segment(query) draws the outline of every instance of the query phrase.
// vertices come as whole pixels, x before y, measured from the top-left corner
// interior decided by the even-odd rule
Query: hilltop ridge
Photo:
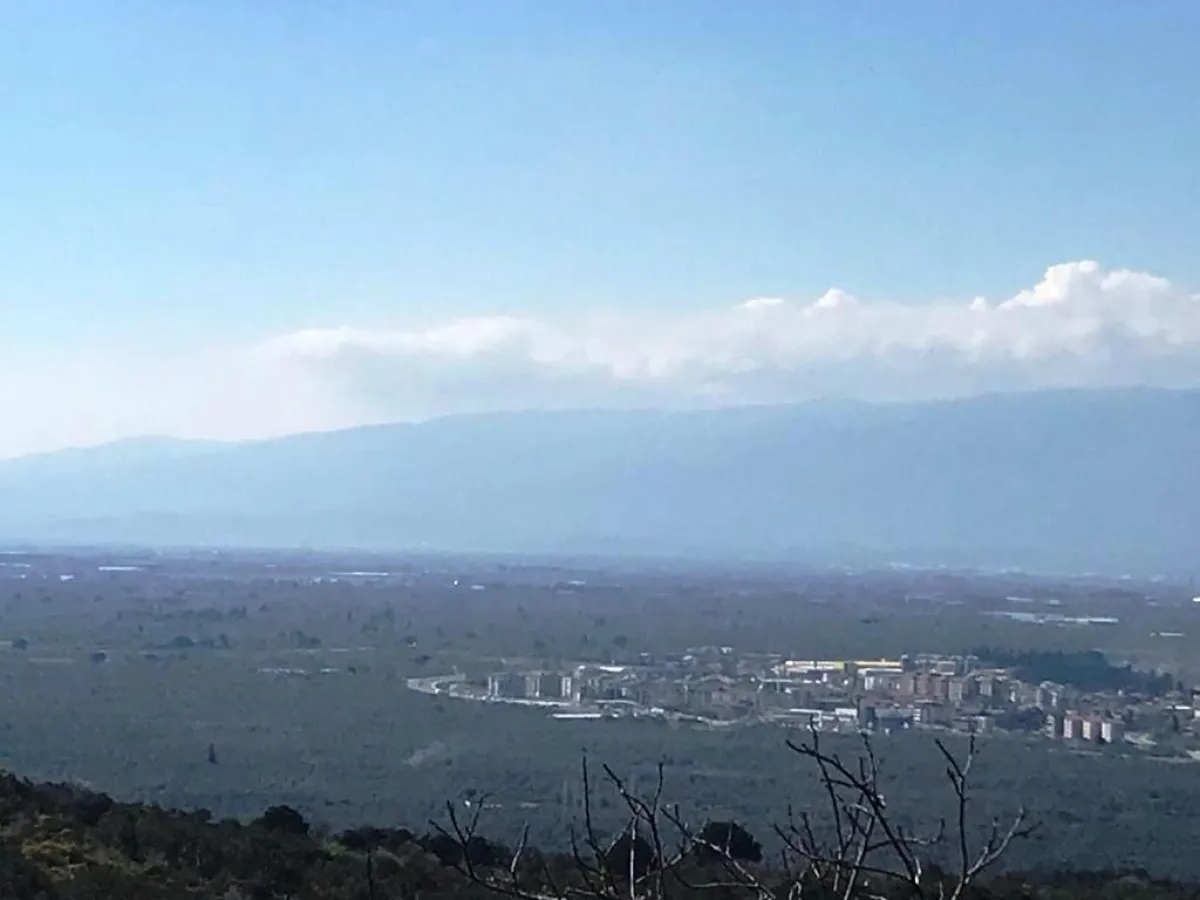
[[[1188,570],[1200,541],[1200,470],[1193,457],[1200,440],[1200,392],[1140,389],[988,395],[962,400],[914,404],[826,403],[681,412],[627,411],[528,412],[455,417],[414,424],[372,426],[247,443],[141,442],[0,462],[0,540],[108,542],[453,550],[526,553],[596,551],[622,554],[914,561],[1075,569]]]
[[[35,784],[0,771],[0,896],[14,900],[171,900],[185,896],[205,900],[390,900],[415,896],[469,900],[502,897],[573,897],[588,889],[579,869],[581,862],[570,853],[544,853],[525,847],[517,882],[509,882],[506,867],[516,851],[472,832],[458,838],[454,830],[433,825],[422,835],[403,828],[359,827],[334,835],[317,828],[288,806],[272,806],[252,822],[214,821],[206,810],[170,810],[148,804],[119,802],[107,795],[68,784]],[[1178,900],[1195,895],[1196,886],[1155,880],[1143,872],[1043,873],[1031,875],[1003,874],[972,885],[968,895],[976,900],[1072,900],[1098,896],[1145,900]],[[700,832],[725,834],[739,874],[723,876],[729,886],[706,889],[703,879],[721,878],[726,864],[700,853],[685,866],[671,862],[677,875],[661,895],[647,880],[634,895],[649,898],[743,897],[752,900],[772,884],[786,889],[789,876],[763,859],[753,836],[736,825],[715,825]],[[628,894],[627,884],[592,887],[594,900],[615,900]],[[903,896],[885,887],[883,895],[855,890],[848,898]],[[640,867],[651,845],[642,840],[633,851]],[[622,843],[600,844],[603,853],[620,853]]]

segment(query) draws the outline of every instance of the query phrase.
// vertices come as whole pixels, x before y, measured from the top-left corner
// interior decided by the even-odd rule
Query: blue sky
[[[457,327],[518,348],[555,404],[605,401],[600,387],[575,397],[543,371],[593,341],[625,344],[695,332],[710,314],[765,295],[810,303],[834,287],[862,300],[921,307],[982,296],[998,303],[1038,284],[1051,265],[1097,259],[1101,273],[1127,269],[1168,279],[1176,304],[1159,329],[1189,335],[1199,274],[1200,69],[1194,63],[1200,8],[1195,2],[815,3],[672,0],[405,2],[88,2],[13,3],[0,14],[0,371],[0,415],[26,419],[34,397],[43,404],[36,427],[0,454],[154,430],[248,436],[260,415],[250,408],[222,423],[219,397],[197,395],[204,368],[257,347],[307,347],[305,378],[327,411],[263,426],[263,433],[474,408],[481,403],[438,400],[464,389],[428,330]],[[83,430],[69,424],[81,406],[148,390],[161,414],[107,421],[93,410]],[[569,331],[571,349],[528,334],[550,322]],[[486,340],[450,354],[465,366],[499,346]],[[515,388],[511,398],[492,390],[485,406],[525,405],[530,397]],[[597,315],[622,320],[604,332],[578,322]],[[495,332],[495,317],[518,318],[525,330]],[[398,360],[383,380],[364,391],[361,381]],[[284,398],[293,369],[269,376]]]

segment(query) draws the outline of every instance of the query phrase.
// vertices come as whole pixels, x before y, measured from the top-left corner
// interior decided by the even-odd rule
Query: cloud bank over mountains
[[[150,433],[196,437],[245,438],[466,412],[591,407],[683,408],[841,398],[902,401],[953,397],[989,391],[1141,385],[1200,387],[1200,297],[1148,272],[1106,269],[1091,260],[1051,266],[1037,284],[1006,299],[974,299],[907,304],[855,297],[835,288],[814,299],[757,298],[715,311],[663,314],[562,315],[552,320],[507,315],[454,319],[431,327],[376,330],[348,326],[303,329],[268,337],[250,346],[221,347],[169,360],[78,363],[0,368],[0,414],[11,426],[0,456]]]
[[[775,402],[834,397],[886,400],[933,399],[993,390],[1120,385],[1193,386],[1200,383],[1200,299],[1149,273],[1104,269],[1093,261],[1053,265],[1038,284],[1007,299],[911,304],[861,300],[834,288],[811,302],[759,297],[728,309],[669,318],[648,314],[551,321],[507,316],[455,320],[429,329],[380,331],[343,328],[302,330],[270,339],[254,351],[271,366],[323,386],[374,415],[400,418],[496,409],[639,405],[678,406]]]

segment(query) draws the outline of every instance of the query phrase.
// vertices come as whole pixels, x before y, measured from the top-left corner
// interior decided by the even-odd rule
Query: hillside
[[[589,897],[593,900],[618,900],[631,895],[652,900],[705,898],[761,900],[764,894],[783,897],[790,885],[789,876],[757,858],[753,835],[726,824],[699,833],[729,835],[723,845],[734,862],[694,847],[684,861],[671,863],[668,880],[656,880],[650,842],[637,842],[633,856],[640,872],[635,893],[623,881],[615,856],[629,857],[628,843],[597,843],[614,863],[601,863],[591,883],[584,869],[595,864],[585,847],[577,860],[568,854],[543,854],[526,847],[514,882],[506,866],[514,851],[478,836],[432,826],[422,836],[404,829],[359,828],[335,835],[320,832],[288,807],[272,807],[254,822],[214,821],[205,810],[178,811],[116,801],[105,795],[62,784],[33,784],[9,774],[0,774],[0,895],[8,900],[172,900],[185,897],[209,900],[396,900],[400,898],[487,898],[507,896],[519,900]],[[1196,886],[1154,881],[1143,873],[1043,873],[1035,875],[1002,875],[977,883],[965,895],[977,900],[1031,898],[1058,900],[1099,896],[1132,900],[1169,900],[1195,896]],[[875,875],[875,886],[837,894],[851,899],[914,895],[884,887]],[[802,896],[834,896],[813,881]],[[928,896],[938,896],[935,875],[929,874]]]
[[[1193,457],[1200,442],[1200,392],[1127,390],[1014,394],[914,405],[818,404],[685,412],[584,412],[520,413],[448,418],[415,425],[380,426],[241,444],[143,442],[20,459],[0,464],[0,540],[272,545],[542,553],[585,551],[640,554],[781,557],[858,561],[902,558],[907,561],[1070,568],[1193,568],[1200,537],[1200,468]]]

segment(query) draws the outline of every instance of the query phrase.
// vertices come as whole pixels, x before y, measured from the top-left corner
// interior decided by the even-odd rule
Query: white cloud
[[[854,297],[835,288],[814,299],[757,298],[718,310],[682,315],[612,315],[545,320],[511,315],[456,319],[431,327],[384,330],[343,327],[296,330],[250,346],[156,359],[117,357],[21,364],[0,357],[0,456],[147,433],[242,438],[460,412],[529,408],[652,406],[668,407],[786,401],[835,396],[874,399],[919,399],[997,390],[1139,384],[1200,387],[1200,298],[1146,273],[1106,270],[1088,261],[1052,266],[1038,284],[1009,298],[906,304]]]
[[[725,310],[667,319],[650,315],[552,321],[510,317],[464,319],[424,330],[364,331],[345,328],[296,332],[270,340],[259,351],[279,365],[332,386],[342,397],[363,403],[379,417],[412,417],[480,409],[639,404],[683,406],[717,402],[767,402],[828,396],[903,399],[949,396],[991,389],[1130,384],[1200,385],[1200,300],[1147,273],[1105,270],[1092,261],[1052,266],[1036,286],[995,303],[984,299],[916,305],[860,300],[836,288],[809,302],[770,298],[751,299]]]

